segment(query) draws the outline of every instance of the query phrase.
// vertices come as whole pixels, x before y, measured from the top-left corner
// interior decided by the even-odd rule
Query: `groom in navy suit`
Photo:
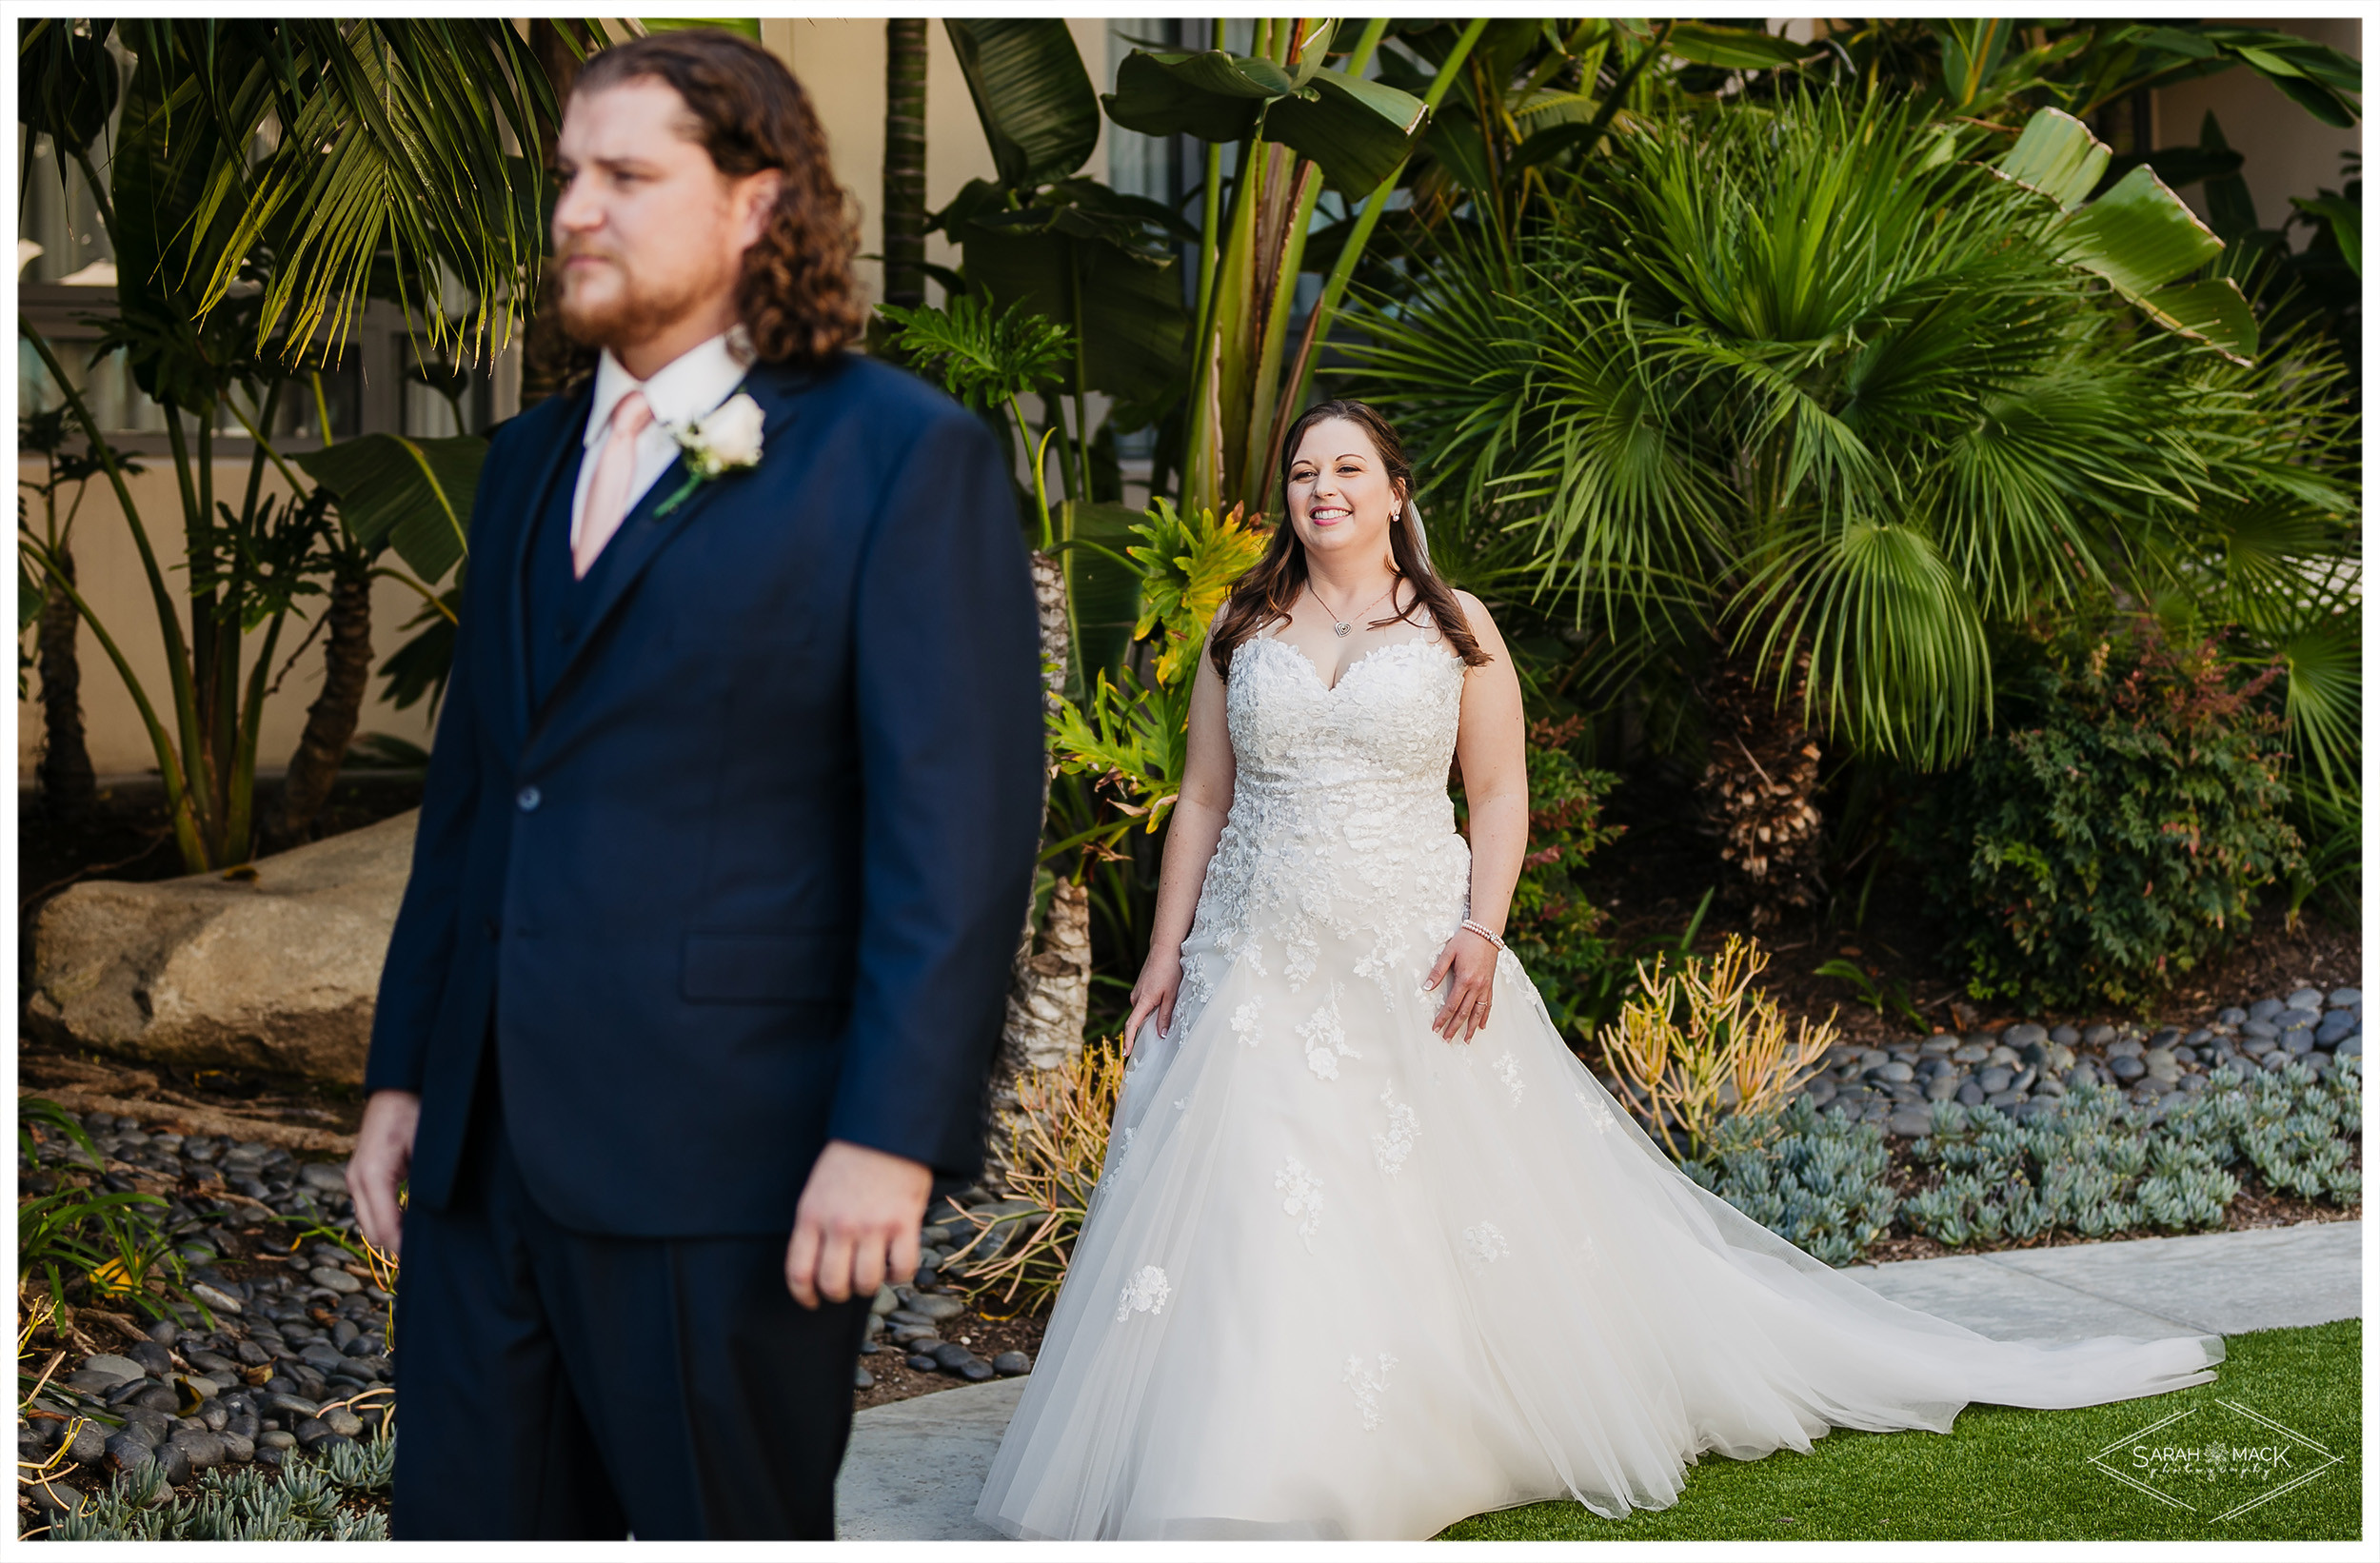
[[[807,100],[773,56],[724,32],[655,34],[592,57],[565,108],[553,235],[562,324],[601,356],[590,385],[529,409],[494,437],[474,508],[468,584],[405,899],[385,966],[350,1186],[365,1235],[403,1256],[395,1533],[402,1538],[827,1537],[868,1298],[911,1269],[931,1178],[978,1167],[985,1082],[1039,839],[1041,753],[1036,619],[1004,454],[978,419],[909,375],[843,350],[863,324],[851,226]]]

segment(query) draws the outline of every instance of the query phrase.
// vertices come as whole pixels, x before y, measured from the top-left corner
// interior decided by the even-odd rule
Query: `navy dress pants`
[[[509,1151],[491,1069],[483,1076],[463,1185],[446,1210],[409,1209],[405,1216],[398,1329],[397,1452],[391,1532],[397,1539],[832,1539],[834,1482],[850,1429],[854,1364],[866,1322],[866,1297],[805,1311],[787,1293],[783,1267],[788,1236],[644,1239],[583,1234],[557,1226],[530,1197]]]

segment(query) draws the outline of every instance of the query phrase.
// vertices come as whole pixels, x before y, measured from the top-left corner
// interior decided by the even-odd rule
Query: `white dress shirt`
[[[593,396],[572,505],[570,537],[575,549],[594,472],[610,433],[610,421],[619,401],[632,390],[644,392],[654,418],[636,438],[635,461],[625,504],[630,512],[676,458],[680,448],[668,425],[683,426],[712,412],[729,397],[747,373],[747,366],[731,346],[729,333],[722,333],[686,351],[640,384],[606,348],[602,353],[594,380]]]

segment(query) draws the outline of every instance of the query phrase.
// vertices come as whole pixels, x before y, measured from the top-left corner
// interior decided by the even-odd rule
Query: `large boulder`
[[[37,918],[29,1025],[45,1037],[143,1061],[261,1069],[349,1083],[362,1082],[379,977],[409,869],[417,815],[410,813],[258,861],[233,878],[211,873],[144,884],[94,880],[73,886],[48,902]]]

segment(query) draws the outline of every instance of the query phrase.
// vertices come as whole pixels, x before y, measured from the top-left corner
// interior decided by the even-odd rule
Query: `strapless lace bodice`
[[[1356,973],[1390,989],[1417,979],[1466,914],[1470,861],[1467,844],[1456,831],[1448,786],[1464,683],[1464,664],[1442,643],[1422,639],[1395,642],[1364,654],[1331,686],[1303,652],[1260,635],[1243,642],[1233,653],[1225,704],[1237,772],[1232,805],[1205,879],[1189,943],[1281,977],[1294,994],[1314,978],[1324,939],[1349,944]],[[1210,973],[1204,962],[1188,964],[1182,1001],[1196,1009]]]

